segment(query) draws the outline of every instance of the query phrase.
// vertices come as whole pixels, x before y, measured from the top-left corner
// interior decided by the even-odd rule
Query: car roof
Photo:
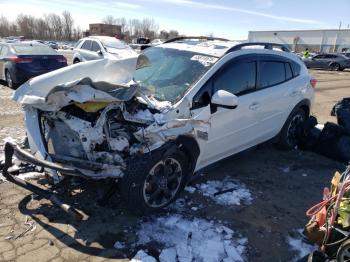
[[[185,39],[187,40],[175,41],[177,42],[164,43],[157,46],[158,47],[170,48],[198,53],[205,55],[215,56],[216,57],[220,57],[224,55],[230,48],[238,44],[240,44],[240,42],[234,41],[212,40]]]

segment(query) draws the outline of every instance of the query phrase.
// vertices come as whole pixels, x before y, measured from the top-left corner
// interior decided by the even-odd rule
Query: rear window
[[[45,45],[12,45],[13,48],[16,53],[22,55],[53,55],[57,54],[52,48]]]

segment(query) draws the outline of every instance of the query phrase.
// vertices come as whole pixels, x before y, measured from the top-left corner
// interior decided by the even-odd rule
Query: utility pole
[[[342,25],[342,21],[340,21],[339,26],[339,30],[340,30]]]

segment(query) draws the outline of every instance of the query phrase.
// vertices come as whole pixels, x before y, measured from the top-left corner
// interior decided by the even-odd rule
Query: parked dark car
[[[36,42],[17,42],[15,43],[0,43],[0,79],[5,80],[10,88],[15,88],[21,84],[34,77],[60,68],[67,66],[67,62],[66,58],[58,53],[47,45]]]
[[[318,55],[308,58],[303,58],[303,60],[305,64],[308,68],[318,68],[327,69],[335,71],[342,71],[346,68],[350,68],[350,59],[344,55],[342,54],[318,54]]]

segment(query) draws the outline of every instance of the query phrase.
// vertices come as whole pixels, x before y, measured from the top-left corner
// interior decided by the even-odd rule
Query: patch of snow
[[[17,176],[15,177],[17,177],[24,180],[34,179],[39,178],[44,176],[44,173],[34,172],[28,172],[26,173],[20,174]]]
[[[157,262],[155,258],[149,255],[144,251],[143,250],[139,250],[132,260],[130,261],[133,262]]]
[[[192,261],[222,261],[224,258],[227,261],[244,261],[244,254],[246,249],[247,239],[245,238],[234,237],[235,233],[234,231],[223,225],[197,218],[187,219],[179,215],[169,215],[152,219],[151,221],[142,223],[140,228],[137,233],[138,237],[137,245],[144,245],[154,241],[160,243],[164,248],[161,253],[159,258],[161,262],[177,261],[173,260],[175,252],[177,258],[179,262]]]
[[[170,248],[163,249],[159,256],[159,258],[160,262],[177,262],[176,256],[177,258],[177,253],[176,248],[172,247]]]
[[[297,252],[297,254],[293,261],[296,261],[312,252],[313,251],[317,249],[317,247],[308,243],[306,243],[302,233],[303,230],[301,229],[295,231],[295,235],[294,236],[290,236],[287,238],[287,242],[290,247],[290,249],[296,252]]]
[[[193,193],[196,191],[196,188],[191,186],[187,186],[185,187],[185,191],[186,191],[192,194]]]
[[[116,241],[113,247],[117,249],[124,249],[126,247],[125,244],[119,241]]]
[[[290,171],[290,167],[283,167],[279,168],[283,173],[289,173]]]
[[[252,197],[250,191],[246,187],[246,186],[238,181],[228,177],[224,179],[219,181],[219,180],[208,181],[196,186],[201,194],[210,198],[218,204],[227,206],[236,205],[240,205],[241,203],[250,204]],[[231,190],[228,192],[216,195],[214,194],[225,190]]]

